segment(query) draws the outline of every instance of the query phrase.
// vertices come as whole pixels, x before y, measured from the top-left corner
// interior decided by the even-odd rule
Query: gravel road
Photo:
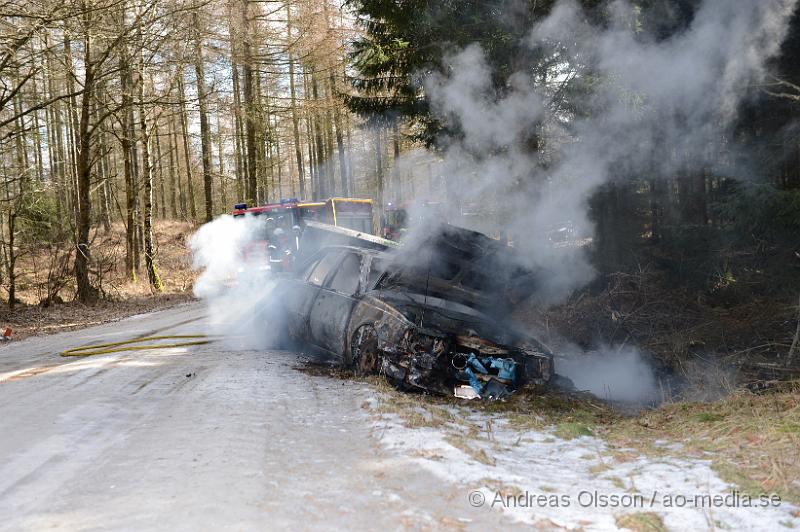
[[[325,529],[490,529],[513,526],[504,514],[470,507],[465,489],[447,482],[404,457],[386,450],[375,437],[374,418],[361,406],[373,394],[366,385],[310,375],[293,369],[304,362],[303,354],[281,351],[250,350],[223,343],[112,354],[75,359],[58,357],[60,351],[86,344],[118,341],[157,334],[170,335],[205,333],[208,329],[201,304],[190,304],[87,329],[9,343],[0,348],[0,528],[9,530],[57,528],[71,530],[118,529],[198,530]]]

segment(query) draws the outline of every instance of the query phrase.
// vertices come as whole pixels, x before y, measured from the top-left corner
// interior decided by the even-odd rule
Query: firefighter
[[[270,265],[273,270],[289,271],[292,265],[293,255],[291,250],[289,237],[286,232],[282,228],[278,227],[273,231],[271,241],[269,247]]]
[[[274,218],[269,217],[265,220],[266,240],[270,243],[272,243],[273,235],[276,228],[277,227]]]
[[[294,225],[292,228],[294,239],[294,250],[299,253],[300,247],[300,238],[302,234],[302,228],[298,225]]]

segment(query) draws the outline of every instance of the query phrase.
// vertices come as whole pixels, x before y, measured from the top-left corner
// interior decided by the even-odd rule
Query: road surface
[[[495,529],[512,523],[498,512],[470,507],[465,491],[383,448],[374,435],[374,418],[361,406],[373,393],[363,384],[310,375],[293,369],[303,363],[304,355],[282,351],[250,350],[219,342],[198,346],[121,353],[76,359],[59,357],[58,352],[85,344],[111,342],[152,335],[199,334],[208,330],[202,304],[190,304],[87,329],[13,342],[0,348],[0,529],[13,530],[63,529],[68,530],[123,529],[194,530],[437,529]]]

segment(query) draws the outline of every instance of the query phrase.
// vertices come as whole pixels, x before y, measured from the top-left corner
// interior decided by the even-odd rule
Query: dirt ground
[[[95,263],[93,271],[95,284],[101,289],[102,299],[94,305],[89,306],[74,302],[74,281],[71,276],[71,265],[73,258],[68,245],[43,248],[24,254],[17,263],[17,302],[13,310],[9,309],[7,284],[3,285],[1,294],[0,326],[12,328],[14,341],[36,334],[48,334],[80,328],[117,320],[128,316],[157,310],[190,300],[192,287],[197,274],[191,268],[190,252],[186,240],[195,228],[189,223],[177,221],[155,221],[154,228],[157,267],[164,286],[163,292],[153,293],[142,268],[135,279],[127,278],[125,271],[125,227],[120,223],[113,225],[109,233],[97,232],[91,248]],[[48,291],[56,293],[51,302],[47,302]]]
[[[513,520],[494,511],[469,505],[465,488],[446,481],[381,447],[371,415],[360,407],[374,395],[364,383],[309,376],[292,369],[306,357],[302,353],[249,348],[241,338],[216,339],[205,344],[180,347],[148,341],[148,349],[77,358],[58,357],[58,352],[89,343],[119,341],[151,335],[203,335],[210,327],[203,304],[195,302],[163,312],[150,313],[103,325],[0,345],[0,523],[0,530],[204,530],[515,530]]]

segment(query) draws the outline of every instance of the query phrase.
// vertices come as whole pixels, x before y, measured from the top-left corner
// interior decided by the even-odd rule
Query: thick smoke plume
[[[549,229],[570,222],[583,237],[593,234],[587,201],[603,184],[628,177],[656,178],[709,169],[731,176],[734,160],[741,169],[747,156],[729,142],[727,158],[712,149],[732,126],[741,102],[764,77],[766,63],[778,53],[797,0],[704,0],[687,28],[662,41],[636,31],[637,11],[627,2],[620,0],[610,6],[610,20],[602,27],[591,24],[577,3],[568,0],[558,3],[548,17],[530,31],[527,42],[531,49],[557,59],[548,79],[533,79],[530,73],[521,70],[510,77],[504,91],[495,89],[484,51],[475,44],[448,58],[448,71],[426,76],[424,87],[433,109],[449,130],[459,132],[446,140],[439,173],[446,177],[448,201],[457,200],[456,205],[494,204],[497,231],[510,235],[526,266],[540,268],[546,273],[536,291],[541,303],[557,303],[592,279],[595,273],[583,248],[554,248],[545,237]],[[603,352],[615,353],[563,366],[579,385],[611,399],[646,400],[654,396],[655,380],[636,349],[603,348]],[[586,89],[581,115],[567,111],[561,98],[562,91],[576,83]],[[720,160],[729,164],[720,169]]]
[[[764,76],[766,62],[778,52],[797,0],[707,0],[700,5],[689,28],[662,42],[634,31],[636,10],[624,0],[611,4],[609,25],[602,28],[590,24],[578,5],[571,1],[559,2],[547,18],[529,32],[528,46],[563,58],[546,81],[532,79],[529,73],[519,72],[511,76],[502,96],[498,98],[483,50],[475,44],[448,58],[449,71],[428,76],[423,84],[436,114],[452,129],[462,133],[445,140],[440,172],[449,184],[447,193],[461,204],[493,202],[508,215],[498,220],[498,228],[510,234],[530,265],[546,267],[552,274],[539,294],[556,302],[592,279],[593,271],[584,253],[568,253],[546,246],[544,235],[550,227],[570,220],[581,232],[591,233],[587,201],[602,184],[630,176],[654,178],[716,166],[721,158],[709,150],[732,123],[741,102]],[[583,117],[565,111],[560,92],[572,82],[588,86]],[[532,136],[538,135],[539,151],[531,150]]]
[[[227,214],[201,226],[188,240],[193,256],[193,268],[201,272],[193,288],[195,297],[206,301],[211,332],[241,348],[242,346],[257,349],[272,346],[281,332],[277,331],[268,316],[275,306],[270,295],[276,284],[265,267],[268,263],[267,251],[263,243],[264,221],[254,217],[244,217],[238,220]]]

